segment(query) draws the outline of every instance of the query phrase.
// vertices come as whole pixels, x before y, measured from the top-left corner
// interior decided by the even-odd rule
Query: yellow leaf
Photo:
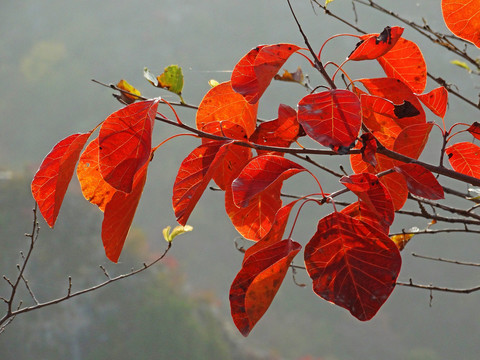
[[[128,92],[128,93],[121,92],[120,97],[125,103],[130,104],[134,102],[140,98],[138,97],[130,94],[134,94],[140,96],[141,96],[141,94],[139,90],[138,90],[127,82],[127,81],[122,79],[116,85],[118,88]]]
[[[325,3],[325,7],[330,3],[334,1],[335,0],[326,0]]]
[[[390,237],[391,239],[396,245],[400,251],[404,249],[405,246],[408,242],[415,234],[413,233],[406,233],[402,234],[394,235]]]
[[[188,232],[193,231],[193,227],[189,225],[181,226],[179,225],[174,228],[172,232],[170,232],[171,227],[169,226],[163,229],[162,233],[163,233],[164,238],[167,242],[171,242],[177,236],[186,232]]]
[[[208,83],[212,88],[220,84],[219,83],[217,80],[212,79],[208,81]]]
[[[449,62],[452,64],[458,66],[465,69],[469,72],[473,72],[472,71],[470,68],[467,63],[457,60],[453,60]]]

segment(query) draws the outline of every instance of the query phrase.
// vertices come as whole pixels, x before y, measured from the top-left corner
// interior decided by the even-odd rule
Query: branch
[[[465,294],[469,294],[480,290],[480,286],[473,287],[471,288],[461,289],[445,287],[441,287],[432,285],[426,285],[413,283],[412,279],[410,279],[409,282],[397,282],[396,285],[408,287],[418,288],[431,291],[436,291],[454,293]]]
[[[34,247],[38,234],[39,228],[37,220],[37,205],[35,205],[34,211],[34,217],[32,233],[26,235],[31,239],[29,249],[25,257],[22,266],[18,265],[19,273],[14,283],[4,277],[12,287],[10,296],[7,298],[1,297],[0,299],[7,304],[7,309],[4,315],[0,319],[0,334],[4,331],[5,327],[9,325],[17,315],[40,309],[49,306],[60,303],[78,296],[94,291],[118,281],[133,276],[146,270],[162,260],[168,253],[172,246],[172,242],[168,242],[168,245],[163,254],[148,264],[144,263],[139,269],[133,269],[129,272],[115,277],[110,277],[104,267],[101,268],[107,277],[107,280],[97,285],[74,292],[72,292],[72,280],[70,276],[68,279],[68,288],[65,296],[45,302],[41,303],[37,300],[24,277],[24,273]],[[34,302],[33,306],[22,307],[22,302],[20,302],[16,309],[13,308],[18,288],[20,281],[24,281],[28,291]]]

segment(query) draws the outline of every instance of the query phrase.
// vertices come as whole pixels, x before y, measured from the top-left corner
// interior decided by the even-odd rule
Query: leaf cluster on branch
[[[415,233],[436,233],[440,231],[478,231],[468,226],[480,226],[480,216],[475,213],[476,205],[463,209],[449,205],[444,196],[477,202],[478,198],[449,188],[441,182],[450,179],[480,187],[480,147],[473,142],[480,137],[480,123],[456,123],[448,129],[443,120],[446,115],[449,92],[458,95],[450,86],[428,73],[419,45],[402,36],[404,29],[399,26],[388,26],[378,33],[365,33],[314,0],[326,13],[356,29],[362,34],[340,34],[327,39],[317,52],[313,49],[291,6],[287,0],[306,47],[285,43],[256,46],[238,61],[229,81],[213,85],[198,106],[188,105],[182,97],[183,75],[179,66],[171,65],[158,77],[145,68],[144,75],[153,86],[163,88],[180,96],[180,103],[171,103],[162,98],[146,99],[124,80],[110,87],[120,92],[115,97],[126,105],[88,132],[71,135],[57,143],[43,161],[32,182],[32,193],[45,220],[51,228],[55,225],[67,187],[76,170],[84,197],[103,212],[102,239],[106,255],[113,263],[118,261],[146,182],[148,169],[156,150],[171,138],[153,147],[152,136],[156,122],[176,127],[184,132],[174,136],[194,136],[202,141],[181,163],[173,186],[172,205],[178,224],[185,226],[198,201],[212,180],[225,195],[225,210],[237,232],[255,243],[245,251],[242,265],[230,288],[230,302],[233,321],[243,335],[247,336],[269,307],[294,259],[298,258],[302,249],[305,268],[313,283],[313,291],[322,298],[346,309],[359,320],[370,320],[385,302],[397,284],[416,287],[421,285],[397,282],[402,263],[400,252]],[[298,101],[296,108],[280,103],[277,119],[262,122],[257,118],[258,105],[273,79],[300,83],[310,92]],[[442,0],[442,8],[446,24],[456,36],[479,46],[480,17],[473,10],[471,1]],[[319,220],[310,240],[303,245],[292,238],[293,229],[305,203],[331,207],[331,213]],[[322,58],[324,45],[341,36],[356,37],[357,45],[345,50],[346,60],[340,64]],[[390,230],[397,213],[422,217],[432,222],[426,229],[394,234]],[[347,62],[377,61],[383,70],[379,77],[353,79],[343,67]],[[298,173],[306,173],[313,177],[313,186],[300,196],[293,197],[282,193],[283,183]],[[305,62],[322,76],[324,82],[313,85],[306,81],[301,70],[279,74],[286,61],[294,57]],[[436,164],[419,160],[435,127],[441,134],[442,147]],[[467,52],[451,44],[451,38],[441,36],[428,27],[409,24],[434,42],[469,60]],[[319,163],[318,156],[350,157],[351,170],[342,175]],[[338,190],[325,193],[316,171],[325,171],[338,178]],[[174,105],[196,109],[195,126],[184,123],[175,112]],[[434,230],[429,227],[441,221],[461,223],[463,228]],[[355,0],[354,3],[366,5],[402,20],[399,16],[384,9],[372,1]],[[173,120],[158,111],[160,104],[167,106],[175,116]],[[428,77],[442,85],[425,93]],[[356,202],[342,202],[339,197],[348,192],[354,194]],[[472,141],[456,142],[457,134],[471,133]],[[406,210],[404,206],[408,199],[418,204],[418,210]],[[441,119],[441,125],[427,120],[427,111]],[[305,148],[301,143],[306,137],[314,143],[319,146]],[[437,214],[438,209],[455,215],[451,218]],[[290,231],[286,231],[288,219],[295,219]],[[304,167],[290,158],[304,160]],[[431,290],[445,290],[440,287],[427,287]]]

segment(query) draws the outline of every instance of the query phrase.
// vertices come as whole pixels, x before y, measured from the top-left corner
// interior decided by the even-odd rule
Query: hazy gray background
[[[4,193],[0,199],[3,217],[0,222],[1,270],[13,276],[19,251],[25,243],[21,236],[31,228],[29,180],[41,161],[56,142],[72,133],[88,131],[121,106],[111,96],[111,90],[90,82],[91,78],[115,84],[123,77],[147,96],[161,96],[176,101],[175,96],[152,87],[141,77],[144,66],[159,74],[170,64],[180,64],[185,75],[184,100],[197,105],[209,87],[208,79],[227,80],[236,61],[257,44],[291,42],[303,46],[303,41],[284,1],[265,0],[227,1],[112,1],[26,0],[21,2],[3,1],[0,6],[0,170],[13,172],[16,181],[5,181],[2,191],[17,195],[13,198]],[[196,229],[174,243],[169,262],[178,261],[170,286],[181,289],[180,297],[202,298],[227,327],[219,332],[231,332],[237,344],[272,357],[295,359],[308,355],[326,359],[473,359],[480,352],[478,295],[456,295],[436,293],[429,307],[429,292],[398,287],[376,317],[368,323],[361,323],[344,310],[327,303],[312,293],[310,280],[301,273],[296,279],[307,284],[304,289],[294,285],[289,274],[271,307],[246,340],[233,327],[229,312],[228,289],[241,264],[242,256],[235,249],[233,241],[237,235],[224,212],[222,193],[206,192],[188,222]],[[134,236],[143,247],[136,257],[128,254],[136,251],[133,245],[125,249],[118,266],[106,263],[100,238],[101,214],[80,199],[77,180],[73,180],[54,232],[43,225],[38,252],[46,257],[37,259],[35,270],[29,272],[45,301],[66,291],[66,276],[75,273],[74,284],[94,284],[99,278],[98,264],[107,264],[113,273],[140,264],[165,247],[160,231],[166,226],[175,224],[171,203],[171,189],[181,160],[199,143],[192,138],[179,138],[158,150],[150,167],[146,189],[134,222]],[[66,313],[63,317],[27,314],[20,317],[0,337],[0,358],[19,358],[16,352],[40,332],[24,330],[50,318],[55,321],[48,339],[32,349],[39,358],[55,358],[47,353],[59,343],[72,358],[109,358],[122,342],[121,325],[128,323],[151,285],[158,290],[153,279],[140,277],[101,293],[101,305],[119,308],[107,325],[104,315],[93,316],[98,309],[97,300],[72,301],[47,314]],[[436,237],[417,236],[403,253],[404,263],[399,280],[468,288],[480,283],[479,271],[413,259],[409,254],[413,252],[478,262],[478,238],[462,234]],[[454,56],[437,50],[407,27],[403,36],[419,42],[431,72],[457,84],[463,92],[476,102],[478,79],[449,64]],[[351,30],[318,10],[315,15],[309,0],[292,2],[314,48],[318,49],[329,36]],[[433,28],[444,31],[439,1],[392,1],[381,2],[420,24],[425,17]],[[306,92],[293,84],[274,83],[261,100],[259,111],[262,118],[275,118],[281,101],[293,107]],[[330,210],[311,207],[305,212],[294,233],[294,238],[304,245],[314,233],[318,219]],[[169,310],[153,314],[156,302],[161,305],[172,289],[147,297],[153,302],[144,316],[158,319],[147,329],[125,329],[126,337],[144,330],[161,338],[160,330]],[[369,32],[378,32],[388,25],[402,25],[387,17],[357,5],[358,24]],[[355,38],[338,38],[325,47],[324,59],[341,63],[354,47]],[[478,114],[452,98],[446,123],[478,121]],[[193,358],[186,354],[165,355],[156,341],[142,343],[140,339],[135,352],[137,359],[149,358],[151,351],[160,358]],[[380,67],[374,62],[346,66],[352,77],[383,76]],[[295,56],[284,66],[293,72],[299,64],[315,86],[322,81],[301,57]],[[308,177],[300,175],[287,183],[286,188],[296,194],[316,187]],[[333,11],[354,20],[351,2],[337,0],[329,5]],[[322,172],[317,175],[328,193],[338,189],[337,181]],[[400,218],[396,229],[427,225],[424,219]],[[174,129],[156,123],[155,141],[159,142],[174,133]],[[195,115],[193,111],[179,109],[183,122],[193,124]],[[438,159],[439,148],[434,145],[423,159]],[[335,168],[340,158],[317,159]],[[167,333],[182,337],[182,331],[171,327]],[[92,347],[105,351],[87,355]],[[439,135],[439,130],[433,129],[432,138]],[[438,86],[429,81],[427,89]],[[81,306],[83,313],[74,316]]]

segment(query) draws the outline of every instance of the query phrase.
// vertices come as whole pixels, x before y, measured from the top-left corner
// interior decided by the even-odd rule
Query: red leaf
[[[461,142],[463,143],[458,143],[446,148],[445,152],[453,169],[458,172],[467,175],[477,178],[480,178],[480,147],[469,142]]]
[[[479,122],[475,122],[466,130],[471,134],[475,137],[475,138],[480,140],[480,124]]]
[[[446,112],[448,101],[448,92],[443,86],[434,89],[427,93],[418,95],[417,96],[422,102],[425,105],[436,115],[442,118],[444,118]]]
[[[457,36],[471,42],[480,48],[480,14],[478,1],[468,0],[442,0],[442,11],[445,22],[448,28]]]
[[[274,243],[281,241],[286,227],[287,226],[288,218],[293,207],[300,199],[298,199],[282,207],[276,212],[274,220],[270,229],[267,234],[258,241],[252,246],[248,248],[245,252],[244,257],[244,262],[251,255],[257,252],[266,247],[270,246]]]
[[[98,206],[102,212],[107,204],[117,190],[111,186],[101,177],[98,160],[99,156],[98,138],[97,138],[90,142],[80,157],[77,167],[77,176],[79,180],[84,197],[90,202]]]
[[[251,199],[261,193],[267,190],[276,183],[282,182],[288,178],[300,172],[307,171],[304,167],[292,161],[280,156],[270,155],[264,156],[259,156],[251,160],[243,169],[238,176],[232,183],[233,200],[236,205],[240,207],[247,207]]]
[[[92,132],[88,133],[80,133],[71,135],[57,143],[45,158],[36,173],[32,182],[31,187],[32,194],[39,207],[40,211],[48,225],[53,228],[62,204],[64,197],[73,174],[81,151]]]
[[[342,213],[358,220],[362,221],[379,230],[384,234],[388,235],[389,231],[389,227],[384,221],[380,222],[377,215],[369,209],[365,203],[361,201],[357,201],[349,205],[340,211]]]
[[[419,47],[412,41],[401,38],[389,52],[383,56],[377,59],[380,64],[389,78],[395,78],[400,80],[411,88],[413,92],[422,93],[425,89],[427,78],[427,70],[425,61]]]
[[[251,104],[256,104],[269,85],[275,75],[290,56],[300,48],[298,46],[290,44],[277,44],[275,45],[263,45],[253,49],[240,60],[235,67],[232,73],[231,80],[233,89],[238,93],[244,96],[247,101]]]
[[[380,181],[387,189],[390,194],[394,205],[394,209],[398,210],[402,208],[406,201],[408,196],[408,191],[404,177],[395,172],[381,177]],[[350,159],[353,171],[358,174],[361,173],[376,173],[391,169],[396,165],[395,161],[383,155],[376,153],[376,157],[378,164],[375,168],[369,164],[363,161],[360,154],[354,154],[350,155]]]
[[[433,122],[428,122],[430,123],[412,125],[404,128],[395,140],[393,148],[394,151],[412,158],[418,159],[423,151],[427,143],[430,132],[433,126]]]
[[[252,155],[251,149],[249,148],[233,144],[228,144],[225,154],[213,175],[213,179],[218,186],[223,190],[225,190],[239,173],[250,159]],[[208,123],[204,126],[203,131],[213,134],[239,140],[248,141],[244,128],[239,125],[226,121],[220,122],[212,122]],[[201,143],[205,144],[213,140],[203,138]]]
[[[372,134],[370,133],[365,133],[361,135],[362,144],[361,153],[363,162],[364,161],[368,163],[374,167],[378,165],[375,155],[377,151],[377,144],[376,140]]]
[[[248,137],[254,132],[256,125],[258,104],[250,104],[239,94],[233,90],[230,82],[225,82],[216,86],[209,90],[202,100],[197,111],[196,118],[196,123],[197,129],[204,131],[205,126],[209,123],[214,122],[218,123],[227,121],[241,126],[245,131]]]
[[[444,199],[444,194],[443,187],[438,182],[434,175],[431,172],[420,165],[412,163],[406,163],[395,167],[395,170],[399,173],[403,175],[406,181],[409,191],[414,195],[433,200]]]
[[[159,99],[138,102],[131,104],[111,114],[104,122],[100,130],[99,137],[99,154],[100,172],[105,181],[118,190],[129,193],[132,189],[135,174],[150,159],[152,133]]]
[[[183,161],[179,169],[173,188],[173,192],[172,201],[174,210],[178,223],[184,226],[194,208],[221,162],[228,149],[227,145],[231,143],[217,141],[207,143],[200,146],[193,150]]]
[[[401,36],[404,29],[400,27],[391,27],[387,26],[380,34],[369,34],[361,36],[361,41],[356,46],[355,50],[349,55],[348,59],[353,61],[368,60],[372,60],[384,55],[393,48]]]
[[[397,117],[395,121],[402,129],[407,126],[426,122],[426,116],[420,102],[417,97],[408,86],[398,79],[390,78],[377,78],[373,79],[363,79],[359,80],[365,87],[371,95],[377,96],[388,100],[395,104],[401,105],[407,102],[417,110],[418,110],[419,114],[415,116],[405,117]]]
[[[143,166],[136,174],[134,180],[131,193],[125,193],[117,190],[105,207],[104,218],[102,224],[102,240],[107,258],[113,262],[117,262],[121,253],[124,243],[131,225],[146,182],[148,163],[147,161]]]
[[[302,131],[297,119],[297,114],[295,110],[287,105],[281,104],[278,110],[278,118],[274,120],[265,122],[259,124],[255,131],[250,137],[250,141],[260,145],[276,146],[281,147],[289,147],[300,136]],[[284,153],[261,150],[257,150],[258,155],[265,155],[269,154],[274,155],[282,155]]]
[[[333,213],[319,221],[317,231],[305,248],[305,262],[308,273],[312,279],[314,292],[323,298],[350,311],[352,315],[362,321],[371,319],[387,299],[394,289],[401,265],[401,259],[399,251],[393,241],[386,235],[365,223],[340,213]]]
[[[230,302],[232,318],[235,324],[243,336],[247,336],[269,307],[282,283],[291,262],[301,248],[300,244],[288,239],[273,244],[263,249],[248,257],[233,282],[230,289]]]
[[[336,89],[308,95],[301,100],[298,105],[298,121],[303,127],[307,135],[321,144],[341,153],[348,151],[353,145],[360,129],[361,123],[361,108],[359,99],[353,92],[346,90],[340,90]]]
[[[390,194],[383,184],[381,183],[376,175],[369,173],[363,173],[341,177],[340,182],[358,196],[361,201],[367,206],[369,210],[375,214],[379,222],[389,227],[393,222],[395,216],[393,203]]]
[[[233,197],[231,187],[228,187],[225,193],[225,205],[226,211],[235,228],[244,238],[257,241],[263,238],[270,230],[274,221],[275,215],[282,205],[280,196],[282,181],[271,185],[269,189],[250,199],[249,206],[242,208],[237,207],[233,201]]]

